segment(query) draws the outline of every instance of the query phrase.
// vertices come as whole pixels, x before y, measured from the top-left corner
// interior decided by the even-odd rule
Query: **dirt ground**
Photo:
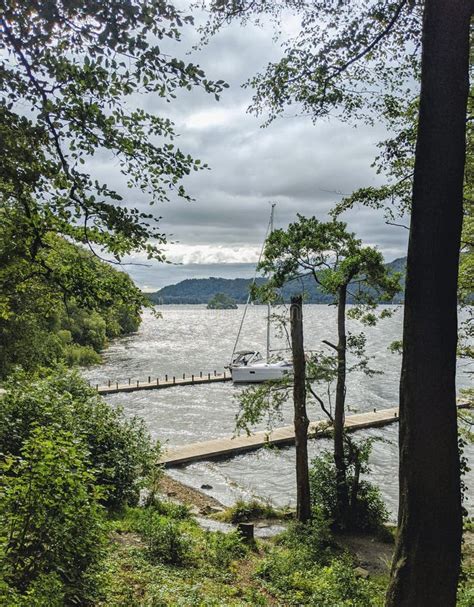
[[[383,542],[375,538],[368,535],[356,534],[347,534],[337,538],[336,543],[342,548],[347,550],[354,555],[360,567],[366,570],[371,575],[387,574],[389,571],[394,548],[394,544]]]
[[[160,491],[171,499],[179,502],[188,506],[194,511],[198,511],[200,515],[205,515],[225,509],[224,505],[216,499],[197,489],[188,486],[172,478],[165,473],[160,480]]]

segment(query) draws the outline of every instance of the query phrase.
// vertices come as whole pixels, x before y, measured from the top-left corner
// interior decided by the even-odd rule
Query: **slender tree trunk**
[[[344,432],[345,410],[346,376],[346,310],[347,286],[345,285],[340,288],[338,298],[338,318],[337,322],[338,330],[337,359],[337,379],[335,405],[334,420],[334,458],[336,470],[337,494],[337,505],[339,517],[338,523],[343,527],[348,524],[349,506],[349,502],[344,451]]]
[[[406,284],[402,371],[400,391],[400,482],[399,529],[386,607],[453,607],[456,602],[456,590],[459,574],[462,525],[459,458],[457,442],[456,395],[455,384],[457,329],[457,282],[462,213],[462,193],[465,156],[465,125],[468,84],[469,24],[472,7],[471,0],[426,0],[423,28],[422,77]]]
[[[311,516],[310,491],[308,465],[307,441],[308,421],[306,409],[306,371],[303,337],[302,296],[292,297],[290,311],[292,352],[293,356],[294,380],[294,419],[296,454],[297,511],[296,516],[298,521],[305,522],[309,520]]]

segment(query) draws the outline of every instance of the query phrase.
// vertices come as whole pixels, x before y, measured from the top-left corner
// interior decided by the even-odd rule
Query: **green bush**
[[[278,537],[276,543],[257,570],[257,575],[274,589],[279,592],[294,595],[295,601],[289,604],[300,604],[304,597],[308,598],[312,591],[311,581],[313,576],[313,571],[330,562],[331,554],[331,536],[328,523],[322,515],[316,515],[310,523],[294,523],[282,534]]]
[[[223,513],[219,513],[215,518],[226,522],[235,523],[265,518],[276,518],[282,514],[270,505],[257,500],[253,500],[246,502],[242,500],[238,500],[234,505],[224,511]]]
[[[155,512],[161,515],[172,519],[179,520],[184,520],[189,519],[191,515],[189,507],[185,505],[171,502],[166,500],[155,500],[152,505],[149,505]]]
[[[384,524],[388,521],[388,512],[381,496],[379,489],[365,480],[359,480],[356,500],[352,499],[353,482],[354,478],[353,466],[349,464],[347,468],[347,479],[349,494],[349,500],[351,504],[351,527],[356,530],[370,532],[382,532]],[[332,452],[326,451],[311,462],[310,477],[312,507],[313,511],[320,512],[327,519],[334,522],[340,520],[337,508],[336,487],[337,477]],[[369,472],[369,468],[366,464],[363,468],[364,473]]]
[[[471,581],[471,584],[462,584],[459,589],[458,594],[457,607],[472,607],[474,604],[474,581]]]
[[[315,563],[322,563],[327,561],[332,543],[331,533],[328,521],[321,512],[314,511],[312,518],[309,522],[305,523],[293,522],[286,531],[278,537],[277,543],[295,552],[300,552],[302,557],[312,566]]]
[[[74,372],[61,369],[30,377],[19,372],[6,383],[7,394],[0,400],[0,452],[18,456],[22,446],[37,425],[54,429],[59,428],[70,433],[87,448],[91,465],[96,472],[97,483],[105,488],[103,502],[109,508],[119,508],[127,504],[136,504],[145,478],[157,463],[158,447],[152,443],[143,421],[136,418],[126,420],[121,409],[113,409]]]
[[[32,428],[20,451],[20,457],[6,456],[0,465],[2,488],[0,504],[0,546],[2,583],[12,589],[12,598],[19,595],[19,605],[23,599],[29,605],[60,605],[58,597],[64,596],[64,605],[92,605],[97,595],[97,573],[103,553],[105,534],[102,510],[98,503],[99,493],[93,472],[89,470],[86,462],[87,456],[83,446],[72,433],[57,428],[36,426]]]
[[[311,588],[312,592],[309,604],[313,607],[382,607],[384,603],[384,594],[383,589],[372,583],[357,576],[354,570],[353,563],[349,557],[332,560],[332,563],[316,572],[311,582]]]
[[[64,590],[64,586],[58,575],[53,573],[39,575],[37,579],[32,581],[24,595],[4,581],[0,578],[0,607],[64,607],[66,599]]]
[[[191,539],[187,533],[183,532],[178,522],[163,516],[151,509],[147,509],[146,513],[142,520],[140,532],[147,544],[148,553],[152,561],[170,565],[181,566],[187,564],[191,559],[191,553],[192,543]]]
[[[64,346],[63,351],[64,359],[66,364],[71,367],[76,366],[84,366],[86,367],[98,364],[102,361],[101,357],[91,346],[82,346],[75,344],[68,344]]]
[[[232,561],[243,558],[247,554],[248,549],[243,542],[241,537],[237,532],[227,533],[218,532],[208,532],[206,535],[205,557],[206,563],[213,565],[215,567],[227,569]]]
[[[384,589],[373,582],[361,578],[356,575],[352,561],[349,556],[333,559],[322,565],[311,561],[304,547],[300,550],[292,550],[276,547],[270,553],[257,570],[257,574],[269,587],[275,594],[284,596],[285,604],[294,606],[309,605],[313,607],[383,607]]]

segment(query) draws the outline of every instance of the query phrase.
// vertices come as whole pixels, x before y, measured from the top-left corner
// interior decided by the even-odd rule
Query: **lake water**
[[[203,306],[160,306],[161,318],[157,318],[149,311],[144,313],[143,322],[138,333],[112,342],[104,356],[104,364],[87,370],[84,375],[91,383],[103,385],[109,380],[123,382],[130,378],[136,380],[194,373],[222,372],[231,355],[242,315],[242,310],[208,310]],[[113,395],[106,398],[113,405],[121,405],[127,415],[138,415],[145,420],[152,436],[164,444],[175,445],[232,435],[239,406],[238,397],[243,389],[229,382]],[[209,493],[227,505],[241,497],[247,499],[258,497],[268,499],[277,506],[294,505],[295,488],[294,447],[278,450],[264,450],[239,456],[225,461],[203,462],[171,470],[170,475],[198,489],[204,483],[214,487]],[[401,337],[403,308],[394,308],[394,316],[381,321],[374,327],[363,327],[355,321],[348,321],[348,331],[355,333],[363,331],[367,339],[367,353],[373,357],[371,366],[384,374],[369,377],[358,371],[351,373],[348,380],[347,405],[352,411],[369,411],[397,405],[401,356],[389,351],[388,345]],[[358,437],[376,436],[385,440],[374,444],[371,460],[372,469],[371,480],[379,485],[391,514],[395,519],[398,499],[398,461],[397,442],[398,426],[359,432]],[[305,349],[323,348],[322,340],[335,341],[335,307],[323,305],[305,305],[304,311]],[[266,307],[252,305],[248,310],[238,347],[265,350],[266,328]],[[309,448],[311,458],[331,444],[327,440],[310,441]],[[275,326],[272,337],[272,347],[288,348],[288,343]],[[324,417],[316,403],[309,401],[308,412],[311,421]],[[280,426],[292,423],[292,405],[290,401],[284,408]],[[458,371],[458,389],[467,385],[469,376],[461,366]],[[474,472],[467,476],[468,485],[474,489]],[[469,460],[474,460],[474,449],[469,448]]]

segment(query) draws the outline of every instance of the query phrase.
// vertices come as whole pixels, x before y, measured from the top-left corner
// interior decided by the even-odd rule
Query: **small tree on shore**
[[[381,253],[371,247],[364,247],[359,239],[346,230],[346,224],[336,221],[324,223],[313,217],[308,219],[298,214],[298,221],[289,225],[287,230],[276,230],[269,236],[260,266],[271,278],[266,288],[280,288],[286,283],[308,274],[312,275],[321,291],[332,296],[337,309],[337,344],[323,340],[336,354],[336,387],[334,415],[332,419],[334,436],[334,460],[337,472],[337,500],[340,526],[344,527],[350,524],[350,509],[344,443],[344,427],[348,347],[358,349],[361,356],[360,363],[368,370],[367,361],[363,355],[365,339],[361,336],[346,335],[347,302],[349,294],[358,305],[350,314],[368,324],[374,324],[377,318],[373,311],[378,301],[390,301],[399,290],[399,275],[387,273]],[[390,313],[385,310],[382,317]]]
[[[358,488],[349,486],[355,478],[348,479],[347,466],[355,464],[360,450],[349,438],[344,431],[347,372],[358,369],[369,375],[378,373],[369,367],[369,359],[365,352],[365,334],[347,334],[345,318],[349,315],[365,324],[374,325],[379,318],[388,317],[392,312],[386,308],[377,316],[375,308],[378,302],[390,300],[399,291],[399,274],[389,274],[378,251],[370,247],[363,247],[361,241],[346,230],[346,225],[341,222],[321,223],[317,219],[298,216],[298,221],[290,225],[287,230],[275,230],[268,239],[260,266],[270,277],[269,281],[257,290],[260,299],[275,298],[277,290],[288,282],[297,280],[308,274],[312,276],[322,292],[332,297],[337,309],[337,343],[327,340],[322,341],[331,350],[311,354],[305,366],[306,392],[320,405],[333,429],[333,454],[336,471],[336,502],[334,525],[339,528],[351,527]],[[237,429],[246,429],[266,417],[269,425],[273,424],[289,394],[292,384],[296,395],[296,385],[299,381],[299,373],[295,365],[295,381],[286,379],[246,390],[240,398],[241,409],[237,417]],[[321,397],[321,385],[327,389],[334,382],[336,383],[334,408]],[[349,353],[355,357],[355,363],[348,367],[347,358]],[[357,305],[347,311],[348,296]],[[301,398],[301,389],[298,389],[298,397],[295,401],[295,413]],[[298,486],[297,492],[304,492],[304,487]]]

